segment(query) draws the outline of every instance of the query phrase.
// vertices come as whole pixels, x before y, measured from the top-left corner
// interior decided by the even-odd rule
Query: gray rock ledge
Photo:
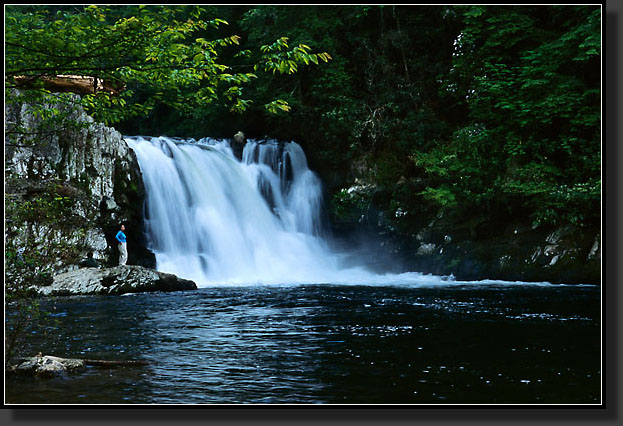
[[[135,265],[126,265],[109,268],[82,268],[56,275],[51,285],[31,288],[40,296],[83,295],[117,295],[130,293],[161,291],[166,292],[197,289],[196,284],[192,281],[180,278],[175,275]]]
[[[37,356],[24,359],[16,365],[9,367],[8,373],[26,374],[44,377],[51,377],[72,371],[81,370],[85,368],[85,364],[83,360],[77,359],[69,359],[46,355],[47,356]]]

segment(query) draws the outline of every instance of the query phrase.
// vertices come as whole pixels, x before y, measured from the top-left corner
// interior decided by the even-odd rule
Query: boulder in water
[[[242,154],[245,143],[246,138],[243,132],[242,131],[238,131],[233,137],[231,144],[232,150],[236,158],[240,159],[242,158]]]
[[[49,286],[32,288],[35,292],[42,296],[63,295],[84,295],[93,294],[116,295],[130,293],[161,291],[165,292],[197,289],[196,284],[192,281],[180,278],[175,275],[135,265],[124,265],[111,268],[83,268],[56,275],[53,279],[53,283]]]
[[[16,365],[10,367],[9,372],[23,374],[29,374],[44,377],[53,377],[65,373],[69,371],[81,369],[85,367],[84,361],[79,359],[69,359],[46,355],[47,356],[37,356],[24,359]]]

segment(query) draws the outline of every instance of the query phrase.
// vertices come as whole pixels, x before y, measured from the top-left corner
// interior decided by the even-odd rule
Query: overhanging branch
[[[126,88],[123,83],[108,81],[97,77],[73,75],[59,75],[55,76],[38,76],[34,79],[30,76],[15,76],[14,79],[18,87],[28,87],[34,85],[35,81],[42,81],[45,88],[51,91],[60,92],[70,92],[80,94],[94,94],[98,92],[107,92],[113,95],[117,95]]]

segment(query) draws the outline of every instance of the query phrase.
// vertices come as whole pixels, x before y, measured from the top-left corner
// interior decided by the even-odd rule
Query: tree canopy
[[[534,225],[599,223],[601,187],[601,7],[592,6],[307,6],[8,6],[5,27],[7,101],[17,97],[35,99],[39,114],[53,117],[56,112],[44,107],[46,98],[67,96],[46,90],[44,77],[75,74],[100,79],[105,87],[122,88],[117,95],[104,90],[82,95],[77,101],[98,120],[119,125],[122,131],[183,136],[225,136],[239,129],[256,136],[267,135],[302,142],[314,166],[328,182],[338,210],[343,207],[340,184],[357,178],[372,184],[376,191],[352,202],[362,208],[371,203],[408,228],[415,217],[427,217],[441,211],[460,215],[473,213],[527,217]],[[30,82],[29,90],[15,92],[10,89],[24,87],[24,77]]]
[[[259,46],[257,50],[240,49],[240,36],[222,30],[229,22],[212,15],[204,8],[197,6],[108,6],[64,7],[8,6],[5,27],[5,85],[9,101],[16,101],[15,96],[21,96],[34,105],[45,105],[45,101],[71,98],[45,89],[46,79],[62,76],[87,76],[121,90],[117,93],[109,90],[99,90],[81,96],[79,102],[94,118],[107,124],[113,124],[129,117],[149,114],[157,104],[164,104],[183,114],[192,116],[197,109],[218,101],[224,103],[233,112],[243,112],[254,102],[244,96],[244,87],[257,78],[259,73],[292,74],[301,67],[332,59],[327,52],[314,53],[308,45],[289,45],[287,37],[279,37],[276,41]],[[274,98],[263,107],[271,114],[289,110],[287,102]],[[224,64],[222,56],[237,59],[235,66]],[[58,112],[40,108],[38,113],[53,115]],[[25,89],[20,95],[10,89]]]

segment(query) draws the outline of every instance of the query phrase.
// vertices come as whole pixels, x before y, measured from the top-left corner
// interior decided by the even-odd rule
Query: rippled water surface
[[[56,323],[31,331],[26,353],[97,359],[141,359],[149,362],[148,366],[113,368],[89,367],[86,371],[53,379],[6,377],[6,403],[49,404],[221,404],[254,403],[398,404],[545,403],[597,404],[601,402],[600,291],[598,287],[461,285],[436,288],[412,288],[315,285],[311,286],[261,286],[226,288],[206,288],[189,292],[55,298],[43,301],[43,308],[50,311]]]

